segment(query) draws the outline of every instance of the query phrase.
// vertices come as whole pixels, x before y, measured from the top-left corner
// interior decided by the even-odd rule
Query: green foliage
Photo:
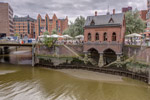
[[[47,37],[48,34],[49,36],[49,32],[47,31],[43,33],[44,35],[44,41],[43,42],[45,46],[50,47],[54,44],[54,39],[52,38]]]
[[[73,37],[77,36],[78,35],[83,35],[84,34],[84,30],[83,26],[84,28],[85,18],[81,16],[79,17],[77,17],[74,23],[72,22],[70,22],[70,24],[69,28],[64,31],[63,34],[67,34]]]
[[[54,34],[58,34],[57,33],[56,29],[53,29],[52,31],[52,35]]]
[[[14,36],[19,37],[20,36],[19,33],[15,33]]]
[[[139,33],[143,32],[146,26],[145,27],[145,23],[140,17],[138,10],[136,10],[132,12],[130,11],[125,14],[126,18],[126,34]]]

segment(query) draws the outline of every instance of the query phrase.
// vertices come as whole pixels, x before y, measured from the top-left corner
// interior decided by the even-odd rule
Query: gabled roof
[[[120,13],[118,14],[110,15],[106,15],[92,16],[88,16],[85,23],[85,27],[90,27],[91,25],[91,23],[94,19],[95,25],[94,24],[95,27],[102,26],[118,26],[123,24],[124,17],[124,13]],[[113,20],[113,23],[109,22]],[[93,28],[93,25],[92,26]]]

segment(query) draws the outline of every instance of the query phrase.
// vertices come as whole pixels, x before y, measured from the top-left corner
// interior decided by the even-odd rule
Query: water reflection
[[[10,56],[3,56],[4,62],[8,62],[9,64],[10,60]]]
[[[88,80],[76,78],[66,74],[52,70],[41,68],[34,68],[30,66],[26,66],[12,65],[1,64],[0,67],[0,72],[5,71],[14,71],[11,73],[4,74],[2,75],[0,74],[0,100],[149,100],[150,96],[150,90],[147,85],[146,85],[141,82],[142,83],[133,84],[133,82],[128,81],[124,81],[125,84],[116,83],[110,82],[112,83]]]
[[[4,63],[19,64],[32,64],[32,57],[30,48],[20,48],[21,50],[16,51],[12,51],[8,54],[0,55],[0,62]]]

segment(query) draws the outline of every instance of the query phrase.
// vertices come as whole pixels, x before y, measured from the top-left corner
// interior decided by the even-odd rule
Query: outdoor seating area
[[[44,41],[45,36],[47,38],[53,38],[57,39],[56,44],[61,45],[65,44],[70,45],[74,45],[83,44],[84,36],[83,35],[79,35],[74,37],[72,37],[68,35],[60,35],[55,34],[51,35],[42,35],[38,37],[38,42],[40,42]]]
[[[127,35],[125,37],[125,45],[133,45],[146,46],[150,46],[150,38],[148,38],[143,35],[135,33]]]

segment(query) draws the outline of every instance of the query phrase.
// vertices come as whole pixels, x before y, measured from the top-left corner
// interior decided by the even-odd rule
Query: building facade
[[[148,12],[148,10],[142,10],[138,12],[140,13],[139,14],[142,20],[146,21],[147,20],[146,16]]]
[[[30,17],[29,16],[29,15],[25,17],[16,17],[18,16],[14,17],[13,22],[14,20],[14,33],[18,33],[19,34],[21,38],[27,37],[30,38],[34,38],[35,36],[34,25],[35,19],[34,19]]]
[[[147,0],[147,4],[148,12],[150,11],[150,0]]]
[[[64,31],[65,30],[68,28],[68,17],[67,17],[64,19],[58,19],[55,13],[52,18],[51,20],[49,16],[48,15],[47,13],[44,20],[43,18],[42,18],[40,14],[37,16],[37,19],[35,23],[35,30],[36,36],[34,37],[39,38],[37,37],[43,34],[43,32],[47,31],[51,34],[53,30],[56,30],[57,32],[57,34],[61,35]]]
[[[114,9],[113,14],[106,15],[102,15],[98,16],[96,12],[95,16],[88,16],[85,23],[84,32],[84,46],[85,60],[86,62],[87,58],[94,59],[93,61],[96,61],[99,66],[100,67],[101,67],[110,63],[117,60],[119,61],[120,59],[121,54],[122,56],[123,50],[124,38],[126,26],[125,23],[125,17],[124,13],[116,14]]]
[[[7,3],[1,3],[0,1],[0,37],[10,36],[14,34],[13,25],[13,10],[9,4]]]
[[[132,11],[132,7],[125,7],[123,8],[122,9],[122,13],[129,12],[127,11]]]

